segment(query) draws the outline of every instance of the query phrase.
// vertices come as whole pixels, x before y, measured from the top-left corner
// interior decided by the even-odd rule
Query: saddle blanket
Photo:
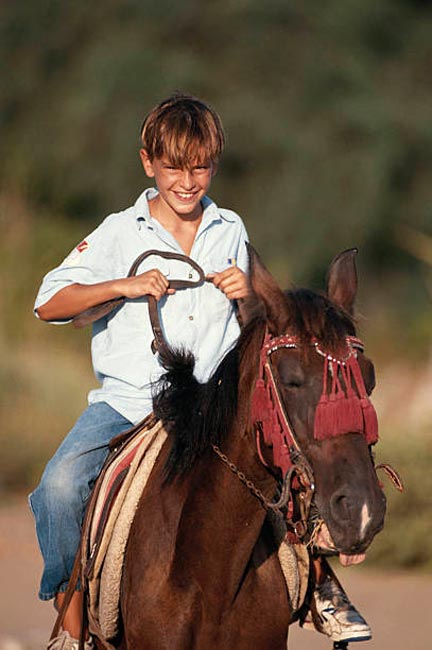
[[[122,568],[125,549],[130,529],[138,503],[159,453],[167,437],[161,422],[153,420],[149,426],[142,429],[127,442],[121,451],[108,466],[98,484],[90,520],[84,530],[86,541],[82,553],[81,562],[85,569],[89,598],[88,611],[90,632],[105,640],[107,648],[113,647],[108,643],[119,633],[119,609]],[[296,611],[302,604],[306,594],[309,571],[309,556],[306,546],[299,544],[292,545],[285,542],[286,530],[280,522],[273,526],[275,537],[280,543],[278,554],[292,609]]]

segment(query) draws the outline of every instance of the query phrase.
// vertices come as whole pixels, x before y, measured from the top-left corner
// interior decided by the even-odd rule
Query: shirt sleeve
[[[34,312],[37,317],[36,310],[51,299],[57,293],[64,288],[76,283],[89,285],[121,277],[121,272],[116,263],[118,257],[115,232],[108,217],[97,229],[90,234],[75,247],[60,265],[46,274],[39,289],[34,306]],[[50,322],[58,324],[70,322],[71,319]]]

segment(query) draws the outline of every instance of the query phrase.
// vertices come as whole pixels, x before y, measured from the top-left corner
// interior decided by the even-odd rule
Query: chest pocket
[[[208,318],[217,321],[227,321],[233,312],[233,303],[226,296],[221,289],[219,289],[211,283],[206,283],[207,287],[207,291],[205,297],[206,302],[208,306]],[[207,259],[204,267],[206,274],[220,273],[228,268],[230,264],[228,258],[224,257],[215,253]]]

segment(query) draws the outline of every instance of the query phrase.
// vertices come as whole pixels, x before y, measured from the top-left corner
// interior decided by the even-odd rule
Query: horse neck
[[[263,528],[266,512],[262,504],[249,488],[239,479],[238,472],[242,472],[268,499],[273,496],[277,482],[259,460],[249,423],[251,394],[258,374],[259,351],[263,334],[260,328],[256,328],[245,340],[241,352],[239,389],[237,415],[221,445],[221,451],[239,471],[235,472],[211,449],[198,460],[186,479],[187,489],[183,487],[175,545],[176,560],[172,565],[175,571],[182,571],[182,567],[193,566],[200,584],[206,581],[206,593],[219,590],[220,576],[224,576],[223,590],[227,598],[231,597],[238,589]],[[197,565],[197,558],[211,554],[212,561],[202,566]]]
[[[221,576],[224,576],[222,591],[229,600],[237,591],[263,527],[266,512],[262,504],[219,457],[212,451],[198,461],[186,480],[188,484],[187,495],[182,504],[177,529],[175,547],[175,555],[172,566],[174,571],[181,573],[184,567],[193,566],[196,579],[201,586],[205,583],[206,594],[213,592],[219,603],[221,596],[216,594],[220,589]],[[223,446],[222,451],[252,482],[270,498],[274,492],[274,480],[260,464],[246,436],[233,431]],[[211,561],[202,565],[197,564],[197,559],[211,555]]]

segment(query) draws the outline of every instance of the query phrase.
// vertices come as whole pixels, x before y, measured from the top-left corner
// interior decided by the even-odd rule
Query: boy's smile
[[[155,178],[156,185],[159,192],[157,200],[158,217],[163,220],[170,220],[179,218],[184,221],[193,221],[201,218],[202,212],[201,201],[208,191],[213,176],[216,172],[216,165],[210,162],[197,163],[188,169],[178,167],[165,158],[155,158],[151,161],[146,151],[141,149],[140,154],[144,170],[148,177]]]

